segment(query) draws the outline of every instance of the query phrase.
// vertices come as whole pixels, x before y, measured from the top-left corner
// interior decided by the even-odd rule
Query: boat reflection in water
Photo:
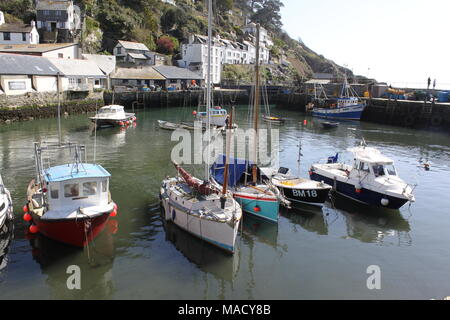
[[[233,282],[239,270],[239,251],[240,247],[237,244],[233,255],[228,254],[222,250],[194,236],[180,228],[170,221],[164,221],[163,224],[166,236],[166,240],[172,242],[176,249],[182,253],[189,261],[193,263],[201,270],[212,275],[219,280],[224,280],[229,282]]]
[[[252,241],[253,243],[253,238],[256,238],[260,242],[268,245],[277,249],[278,245],[278,224],[274,224],[260,218],[248,215],[244,216],[243,223],[243,238],[248,241]]]
[[[301,207],[297,206],[291,209],[283,208],[280,212],[281,215],[289,220],[294,226],[299,225],[305,230],[309,232],[315,233],[319,235],[328,235],[328,223],[325,215],[320,207],[315,207],[306,205]]]
[[[114,292],[114,288],[112,276],[112,267],[115,255],[115,250],[113,242],[113,235],[118,231],[118,222],[110,218],[105,228],[90,245],[82,249],[66,245],[52,240],[39,234],[31,237],[30,242],[32,249],[33,258],[40,265],[42,273],[48,275],[47,282],[50,289],[50,299],[112,299]],[[70,290],[67,285],[69,277],[75,273],[72,271],[68,273],[68,266],[78,266],[80,269],[81,290]]]
[[[5,270],[8,264],[8,254],[9,246],[12,240],[14,231],[14,225],[12,220],[10,221],[6,221],[5,223],[0,230],[0,284],[2,281],[2,274]]]
[[[400,211],[382,208],[375,208],[349,201],[342,196],[336,195],[333,199],[332,203],[327,203],[328,209],[332,207],[345,218],[345,222],[347,231],[347,236],[366,243],[376,243],[382,245],[411,246],[412,239],[409,233],[411,230],[409,222],[401,215]]]

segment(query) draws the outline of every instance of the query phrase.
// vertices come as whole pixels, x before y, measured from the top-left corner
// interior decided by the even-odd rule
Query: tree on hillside
[[[225,13],[232,9],[233,9],[234,3],[234,1],[232,0],[216,0],[216,6],[219,13]]]
[[[260,3],[258,3],[258,7],[252,17],[251,16],[252,21],[259,23],[265,28],[272,31],[279,31],[282,26],[280,10],[285,5],[279,0],[264,0]]]
[[[179,42],[176,38],[169,36],[161,36],[157,41],[158,52],[160,53],[167,54],[172,54],[179,50]]]
[[[178,8],[170,8],[165,11],[161,17],[160,22],[161,27],[163,31],[163,32],[167,33],[173,29],[183,25],[187,22],[187,18],[186,13],[182,10]]]

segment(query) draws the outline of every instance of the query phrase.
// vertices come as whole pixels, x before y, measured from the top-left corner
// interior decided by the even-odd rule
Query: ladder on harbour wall
[[[385,112],[385,121],[391,124],[394,117],[395,113],[398,104],[397,99],[392,100],[389,96],[389,98],[386,105]]]
[[[135,109],[144,108],[145,108],[145,104],[144,93],[141,93],[137,91],[136,94],[136,100],[132,102],[132,107],[134,113]]]

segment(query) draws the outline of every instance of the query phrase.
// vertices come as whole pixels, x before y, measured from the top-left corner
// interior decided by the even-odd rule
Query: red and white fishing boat
[[[135,113],[126,113],[123,106],[119,105],[109,105],[103,107],[99,109],[95,116],[91,117],[90,116],[90,120],[98,126],[100,127],[111,126],[124,126],[129,125],[136,121]]]
[[[29,232],[34,233],[38,232],[47,237],[71,245],[81,247],[85,246],[97,236],[104,228],[109,216],[117,215],[117,206],[111,199],[109,188],[110,174],[100,165],[81,162],[81,153],[85,150],[84,146],[70,143],[66,144],[47,145],[43,146],[39,143],[35,143],[36,177],[29,184],[27,192],[28,201],[24,209],[25,213],[24,220],[30,222]],[[70,150],[71,154],[75,154],[75,160],[71,163],[44,168],[43,152],[51,153],[63,149]]]

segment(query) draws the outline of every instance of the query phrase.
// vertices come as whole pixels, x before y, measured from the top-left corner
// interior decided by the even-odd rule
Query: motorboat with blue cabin
[[[339,97],[335,100],[329,101],[328,106],[322,107],[318,107],[314,106],[312,109],[312,116],[317,117],[328,119],[356,120],[360,120],[363,112],[366,107],[365,101],[361,100],[346,79],[345,80],[341,90]]]
[[[108,126],[124,126],[129,125],[136,121],[135,113],[126,113],[123,106],[119,105],[108,105],[101,108],[97,111],[96,115],[89,119],[99,127]]]
[[[9,218],[9,220],[13,219],[13,206],[11,196],[9,191],[4,185],[1,175],[0,176],[0,229],[2,228],[5,223]]]
[[[353,165],[338,162],[339,154],[329,158],[326,164],[313,164],[310,169],[309,173],[312,180],[319,181],[323,181],[327,184],[331,185],[336,193],[356,201],[367,205],[394,209],[398,209],[408,202],[414,202],[413,187],[405,182],[399,177],[394,165],[394,161],[383,155],[378,149],[361,145],[347,150],[353,154]]]
[[[27,194],[28,203],[24,208],[25,214],[23,219],[31,223],[29,230],[32,234],[38,232],[47,237],[73,246],[84,247],[102,231],[109,217],[117,215],[117,205],[112,201],[109,188],[110,173],[100,165],[81,162],[81,152],[84,152],[85,148],[77,144],[70,143],[62,145],[42,145],[35,142],[36,178],[29,183]],[[75,154],[75,162],[44,168],[43,152],[53,152],[62,149],[71,149],[71,154]]]

